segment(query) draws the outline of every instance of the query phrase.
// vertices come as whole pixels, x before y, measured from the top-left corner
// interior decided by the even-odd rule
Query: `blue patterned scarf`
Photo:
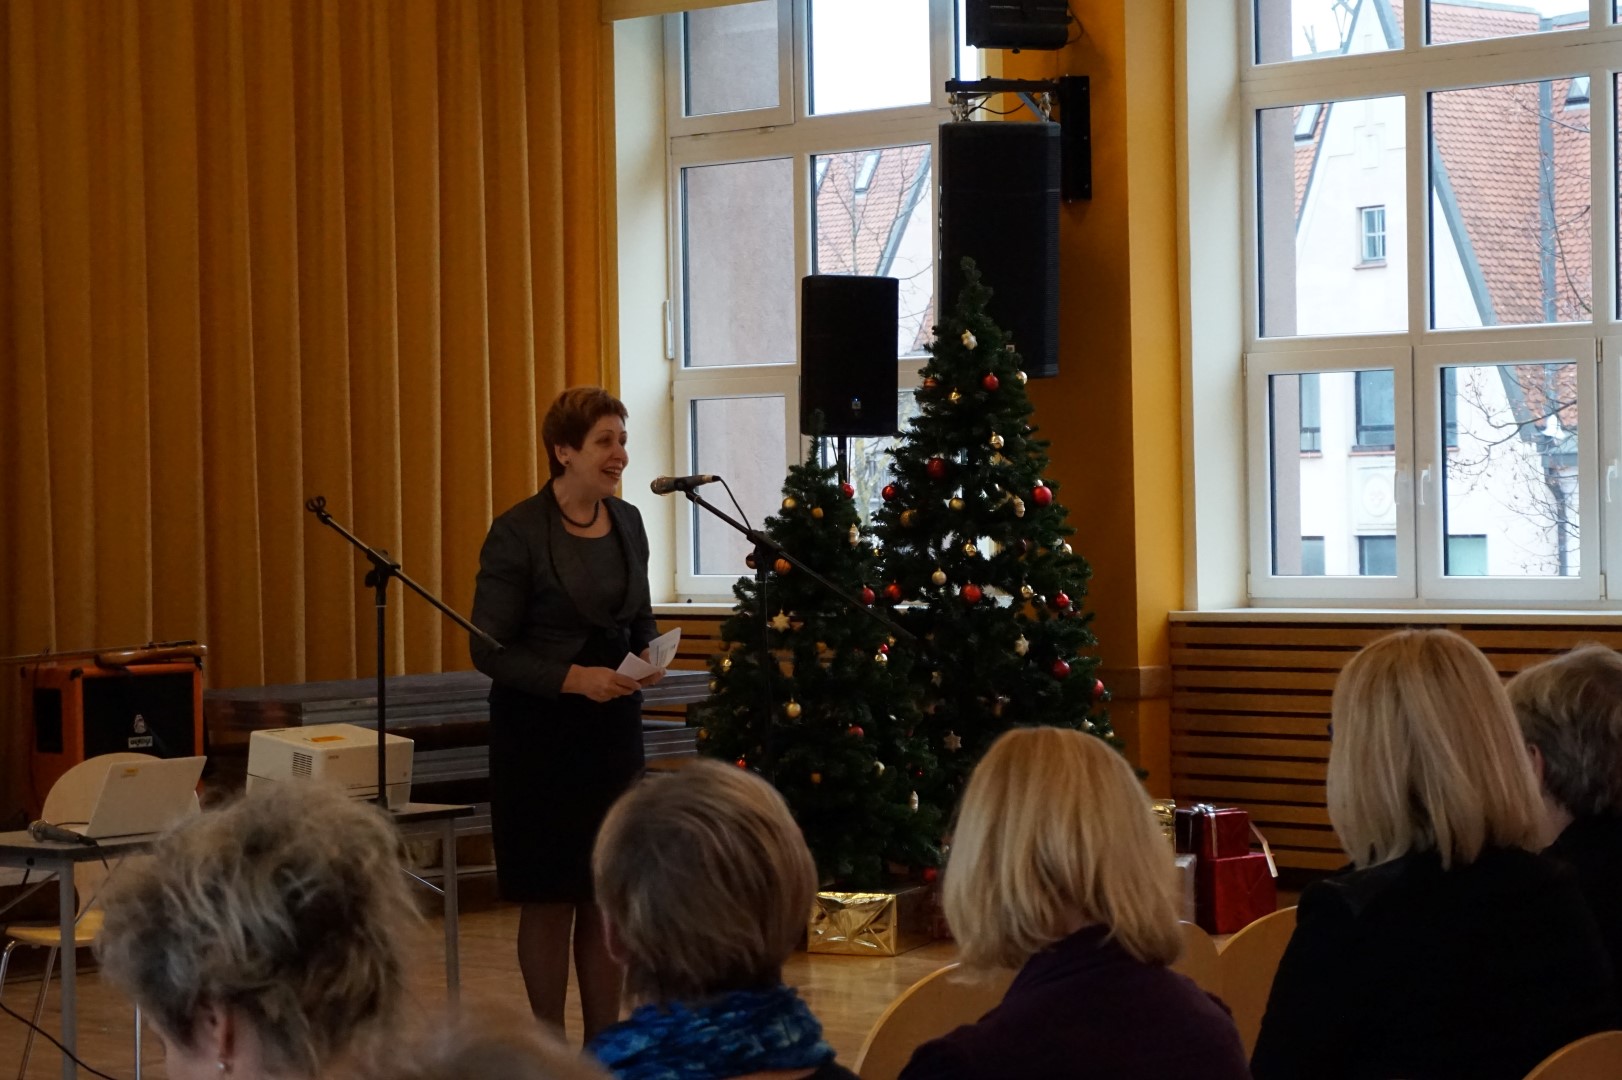
[[[782,985],[766,989],[734,991],[700,1004],[671,1003],[639,1006],[626,1021],[603,1030],[586,1047],[620,1080],[720,1080],[760,1071],[818,1067],[834,1058],[834,1049],[822,1039],[821,1025],[792,988]]]

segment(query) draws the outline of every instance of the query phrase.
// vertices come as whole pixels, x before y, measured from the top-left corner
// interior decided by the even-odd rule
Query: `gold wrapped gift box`
[[[1157,799],[1152,801],[1152,810],[1158,826],[1169,845],[1175,849],[1176,838],[1175,831],[1175,817],[1176,805],[1174,800],[1168,799]]]
[[[918,885],[899,889],[857,892],[823,891],[816,894],[808,924],[807,947],[811,953],[877,956],[896,956],[928,942],[930,885]]]

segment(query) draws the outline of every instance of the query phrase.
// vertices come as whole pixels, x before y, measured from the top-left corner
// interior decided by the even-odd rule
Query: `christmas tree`
[[[1096,644],[1081,604],[1091,570],[1065,539],[1073,533],[1048,472],[1047,442],[1036,438],[1019,355],[985,310],[990,293],[969,259],[964,261],[965,281],[955,312],[938,326],[918,394],[920,413],[897,444],[892,482],[883,489],[884,504],[875,518],[875,531],[884,545],[882,598],[923,641],[923,651],[910,666],[938,767],[928,797],[953,805],[969,772],[996,736],[1011,726],[1043,724],[1079,728],[1114,741],[1091,648]]]
[[[940,814],[918,800],[917,788],[934,766],[903,665],[895,662],[888,629],[841,601],[786,560],[775,559],[767,579],[768,622],[763,632],[758,582],[749,576],[735,583],[736,608],[720,629],[727,648],[711,660],[711,697],[693,711],[703,752],[764,774],[784,796],[801,827],[824,883],[864,889],[885,883],[892,863],[911,868],[933,867],[939,860]],[[784,484],[781,511],[766,521],[765,535],[848,594],[873,605],[877,550],[860,526],[851,487],[839,483],[834,467],[823,465],[820,438],[807,462],[792,467]],[[761,657],[762,633],[771,659]]]

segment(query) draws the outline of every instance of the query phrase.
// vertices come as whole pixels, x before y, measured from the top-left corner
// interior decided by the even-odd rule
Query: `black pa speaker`
[[[891,436],[897,431],[899,281],[895,278],[839,275],[813,275],[802,278],[800,384],[800,425],[802,433],[810,431],[813,413],[820,410],[823,417],[822,434],[837,436]]]
[[[966,0],[964,38],[966,45],[980,48],[1049,50],[1062,48],[1069,42],[1071,17],[1068,0]]]
[[[965,256],[974,259],[985,283],[993,292],[987,313],[1010,335],[1030,377],[1050,377],[1058,374],[1060,124],[1047,122],[981,122],[948,122],[940,125],[940,247],[938,306],[941,311],[952,311],[963,283],[961,261]]]

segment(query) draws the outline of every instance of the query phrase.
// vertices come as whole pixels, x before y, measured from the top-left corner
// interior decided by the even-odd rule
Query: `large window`
[[[759,526],[777,507],[784,472],[805,451],[798,429],[798,279],[810,273],[891,276],[900,281],[900,318],[896,331],[903,418],[907,415],[934,317],[936,226],[934,167],[936,129],[949,117],[942,84],[954,74],[980,76],[978,51],[955,46],[961,11],[949,0],[760,0],[666,19],[666,63],[676,364],[672,384],[676,471],[724,475],[750,523]],[[734,579],[747,572],[743,539],[694,508],[679,516],[677,588],[685,596],[726,596]],[[852,478],[862,496],[882,486],[888,440],[858,440],[851,458]]]
[[[1603,605],[1608,602],[1606,567],[1622,582],[1622,518],[1613,519],[1622,446],[1622,372],[1618,372],[1618,71],[1622,66],[1622,35],[1611,0],[1538,0],[1516,4],[1449,0],[1236,0],[1245,26],[1240,79],[1245,112],[1247,437],[1250,448],[1250,595],[1260,601]]]

